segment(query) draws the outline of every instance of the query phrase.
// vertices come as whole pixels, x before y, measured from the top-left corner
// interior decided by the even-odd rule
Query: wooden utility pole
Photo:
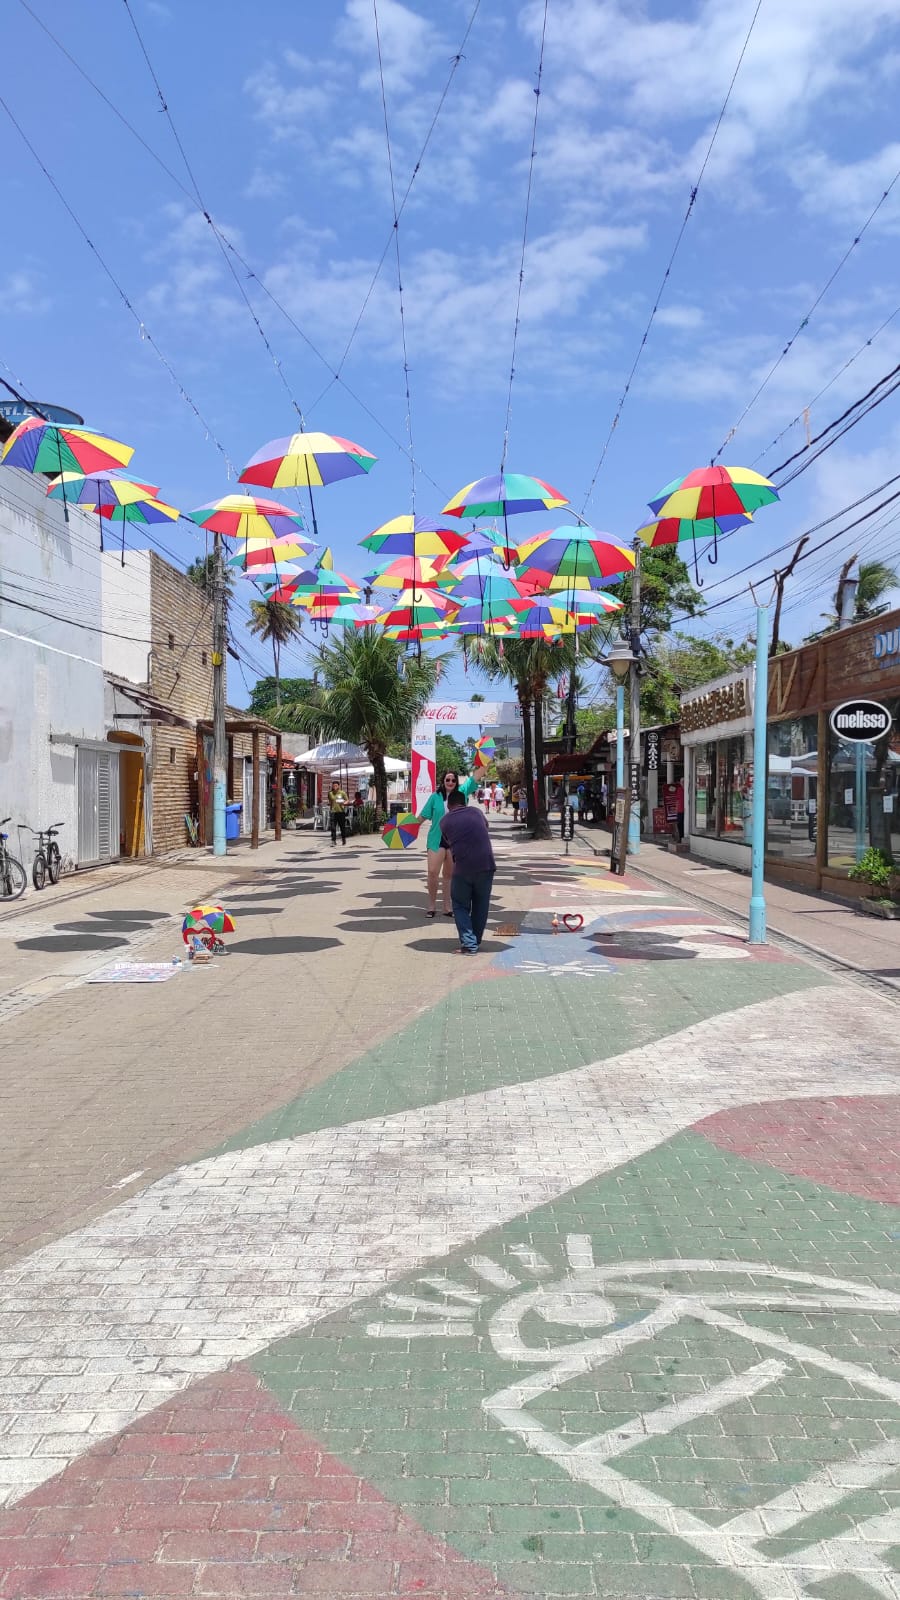
[[[779,642],[779,631],[784,589],[787,579],[791,576],[805,546],[808,542],[809,535],[804,535],[799,541],[787,566],[774,572],[775,591],[772,629],[768,653],[770,659],[776,655]]]

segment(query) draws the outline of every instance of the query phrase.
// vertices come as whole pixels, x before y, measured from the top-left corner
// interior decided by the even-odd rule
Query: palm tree
[[[866,620],[876,616],[887,609],[885,598],[892,591],[900,587],[900,577],[895,570],[882,561],[874,560],[861,563],[859,567],[859,578],[855,600],[855,617],[859,620]]]
[[[252,635],[271,642],[273,650],[276,710],[281,708],[280,675],[280,656],[282,646],[297,636],[301,628],[300,619],[295,608],[288,604],[267,599],[259,601],[251,601],[249,606],[250,618],[247,625]]]
[[[204,591],[209,599],[212,599],[215,569],[215,555],[211,553],[203,557],[198,557],[186,567],[186,575],[196,586]],[[224,569],[224,595],[226,614],[234,588],[234,571],[226,565]]]
[[[418,659],[405,655],[403,645],[386,638],[379,628],[369,627],[345,631],[337,642],[322,646],[318,660],[319,687],[307,702],[290,704],[282,709],[280,724],[315,736],[345,740],[363,746],[373,767],[379,811],[387,813],[387,779],[384,762],[390,743],[401,740],[408,748],[412,725],[432,694],[442,671],[442,660],[425,655]]]

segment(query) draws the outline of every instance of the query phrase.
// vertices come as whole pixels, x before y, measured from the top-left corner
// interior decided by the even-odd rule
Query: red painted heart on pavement
[[[576,913],[567,913],[562,916],[562,921],[567,931],[575,932],[580,930],[584,925],[584,919],[583,915]]]

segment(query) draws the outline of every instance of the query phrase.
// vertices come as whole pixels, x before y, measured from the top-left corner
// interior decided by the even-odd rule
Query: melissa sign
[[[856,700],[843,703],[830,712],[830,726],[836,736],[846,741],[862,743],[875,742],[890,731],[893,721],[891,712],[878,702],[866,700]]]

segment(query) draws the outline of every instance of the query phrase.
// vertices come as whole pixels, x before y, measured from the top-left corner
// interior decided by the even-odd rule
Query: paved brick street
[[[596,860],[520,843],[495,824],[500,863],[488,940],[476,960],[459,959],[452,924],[425,919],[421,851],[389,856],[375,840],[339,847],[299,834],[219,866],[200,858],[82,886],[70,899],[32,898],[0,922],[0,1247],[0,1597],[323,1596],[457,1600],[490,1596],[860,1600],[900,1596],[900,1071],[897,1000],[772,945],[752,951],[738,923],[655,878],[612,878]],[[239,920],[228,956],[152,987],[89,983],[103,962],[172,957],[186,903],[216,891]]]

